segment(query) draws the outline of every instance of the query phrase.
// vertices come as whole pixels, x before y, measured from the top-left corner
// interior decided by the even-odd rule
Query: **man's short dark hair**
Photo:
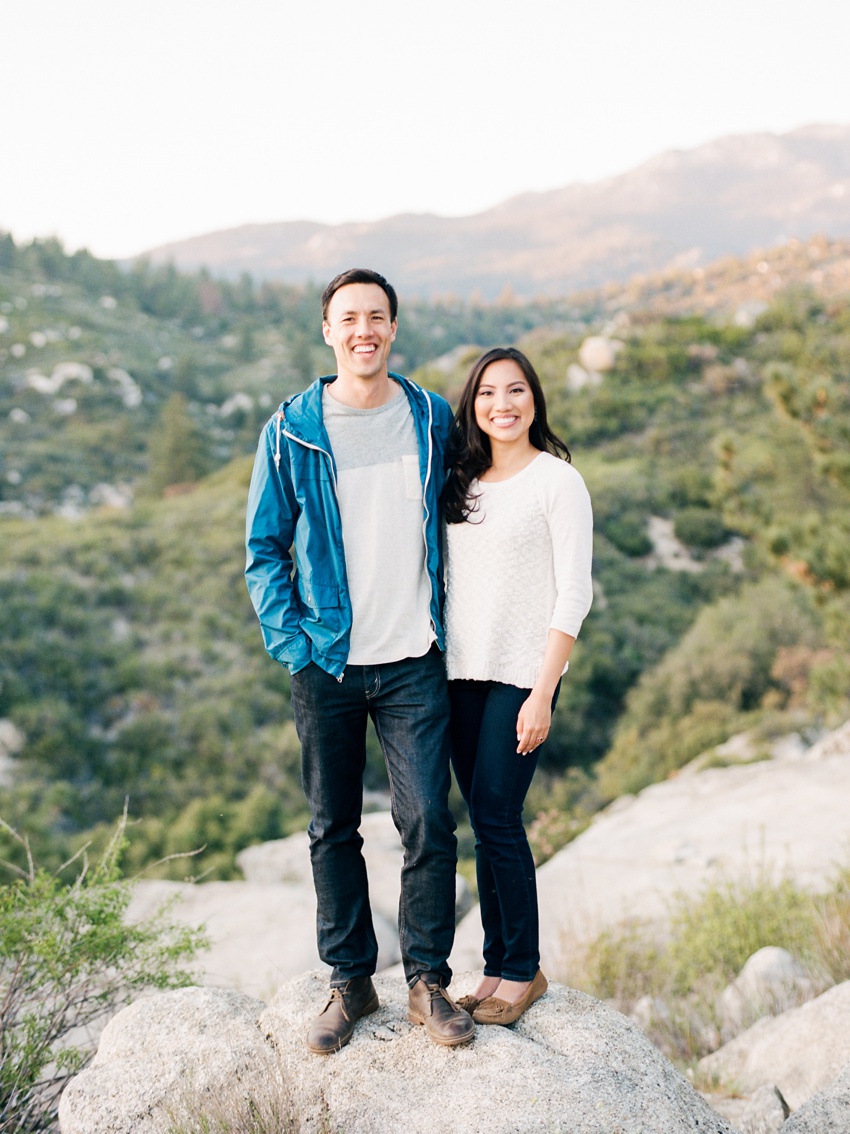
[[[354,268],[339,274],[328,284],[322,295],[322,315],[323,321],[327,321],[327,313],[329,304],[334,294],[343,286],[360,283],[378,285],[385,293],[389,303],[391,321],[395,321],[397,317],[398,305],[397,295],[394,289],[384,276],[370,269]]]

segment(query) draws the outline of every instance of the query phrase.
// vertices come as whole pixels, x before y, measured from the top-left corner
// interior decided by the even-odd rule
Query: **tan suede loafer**
[[[486,997],[473,1012],[473,1019],[476,1023],[506,1025],[513,1023],[526,1011],[528,1007],[542,996],[548,988],[548,981],[539,969],[525,994],[520,1000],[513,1004],[495,997]]]
[[[340,987],[332,988],[330,997],[323,1010],[311,1023],[307,1038],[307,1048],[314,1054],[330,1054],[338,1051],[350,1041],[357,1020],[377,1010],[380,1002],[370,976],[353,978]]]
[[[427,973],[421,976],[409,991],[409,1018],[412,1023],[424,1026],[427,1034],[435,1043],[445,1046],[453,1046],[469,1042],[474,1035],[473,1019],[450,998],[442,985],[442,980],[437,974]]]
[[[480,999],[471,994],[467,994],[458,998],[455,1002],[459,1008],[471,1015],[481,1002]]]

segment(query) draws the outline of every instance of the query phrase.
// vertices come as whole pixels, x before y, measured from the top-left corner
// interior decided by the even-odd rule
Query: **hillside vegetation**
[[[129,272],[82,251],[68,257],[57,240],[47,240],[20,247],[0,233],[0,514],[34,516],[59,510],[73,516],[94,505],[121,503],[148,489],[192,479],[254,449],[259,430],[278,403],[333,367],[333,355],[320,339],[320,290],[254,283],[245,275],[236,283],[214,280],[203,270],[191,276],[140,261]],[[566,309],[565,303],[523,308],[486,307],[453,301],[436,308],[420,304],[406,304],[393,364],[408,372],[429,359],[467,342],[490,342],[504,333],[515,337]],[[178,443],[163,444],[157,433],[171,434]]]
[[[143,266],[130,273],[49,243],[20,248],[0,239],[0,505],[0,721],[0,816],[30,836],[41,862],[57,864],[85,838],[104,839],[129,796],[131,867],[204,847],[194,859],[170,859],[157,873],[231,877],[239,848],[305,825],[286,671],[266,658],[242,578],[244,504],[255,438],[272,405],[333,363],[319,336],[317,292],[226,283]],[[765,739],[792,728],[811,733],[850,714],[850,459],[850,294],[824,294],[790,280],[756,316],[658,313],[649,303],[600,311],[599,299],[505,308],[459,304],[403,309],[398,345],[415,377],[453,398],[478,348],[514,340],[533,357],[546,386],[554,427],[567,440],[594,499],[596,600],[565,682],[545,765],[529,799],[538,856],[544,857],[608,800],[660,778],[744,728]],[[614,364],[602,373],[579,370],[580,347],[590,332],[606,338]],[[372,741],[368,786],[383,786],[382,764]],[[678,559],[663,553],[658,531],[673,532]],[[12,844],[0,846],[0,858],[20,853]]]

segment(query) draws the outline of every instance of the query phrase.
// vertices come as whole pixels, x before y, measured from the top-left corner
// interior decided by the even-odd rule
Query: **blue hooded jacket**
[[[336,484],[337,472],[322,414],[322,390],[336,375],[319,378],[308,389],[284,402],[261,434],[249,492],[246,529],[247,555],[246,580],[268,653],[295,673],[313,661],[341,681],[348,657],[352,618]],[[430,586],[430,615],[439,648],[444,650],[442,548],[438,502],[444,479],[445,451],[453,414],[446,400],[391,372],[390,377],[400,384],[410,403],[419,449],[420,476],[423,488],[423,554]]]

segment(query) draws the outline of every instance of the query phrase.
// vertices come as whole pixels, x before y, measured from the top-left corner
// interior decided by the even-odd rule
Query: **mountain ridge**
[[[727,136],[690,149],[668,150],[621,174],[591,183],[576,182],[554,190],[519,194],[483,212],[461,217],[444,217],[428,213],[402,213],[376,221],[329,225],[306,220],[243,225],[157,246],[140,257],[190,270],[205,266],[215,274],[235,277],[247,271],[257,278],[294,283],[321,282],[354,263],[379,265],[403,295],[434,299],[452,295],[473,296],[490,301],[510,293],[522,299],[566,294],[680,266],[700,267],[724,255],[745,255],[762,248],[819,234],[850,238],[850,124],[813,124],[781,134],[763,133]]]

